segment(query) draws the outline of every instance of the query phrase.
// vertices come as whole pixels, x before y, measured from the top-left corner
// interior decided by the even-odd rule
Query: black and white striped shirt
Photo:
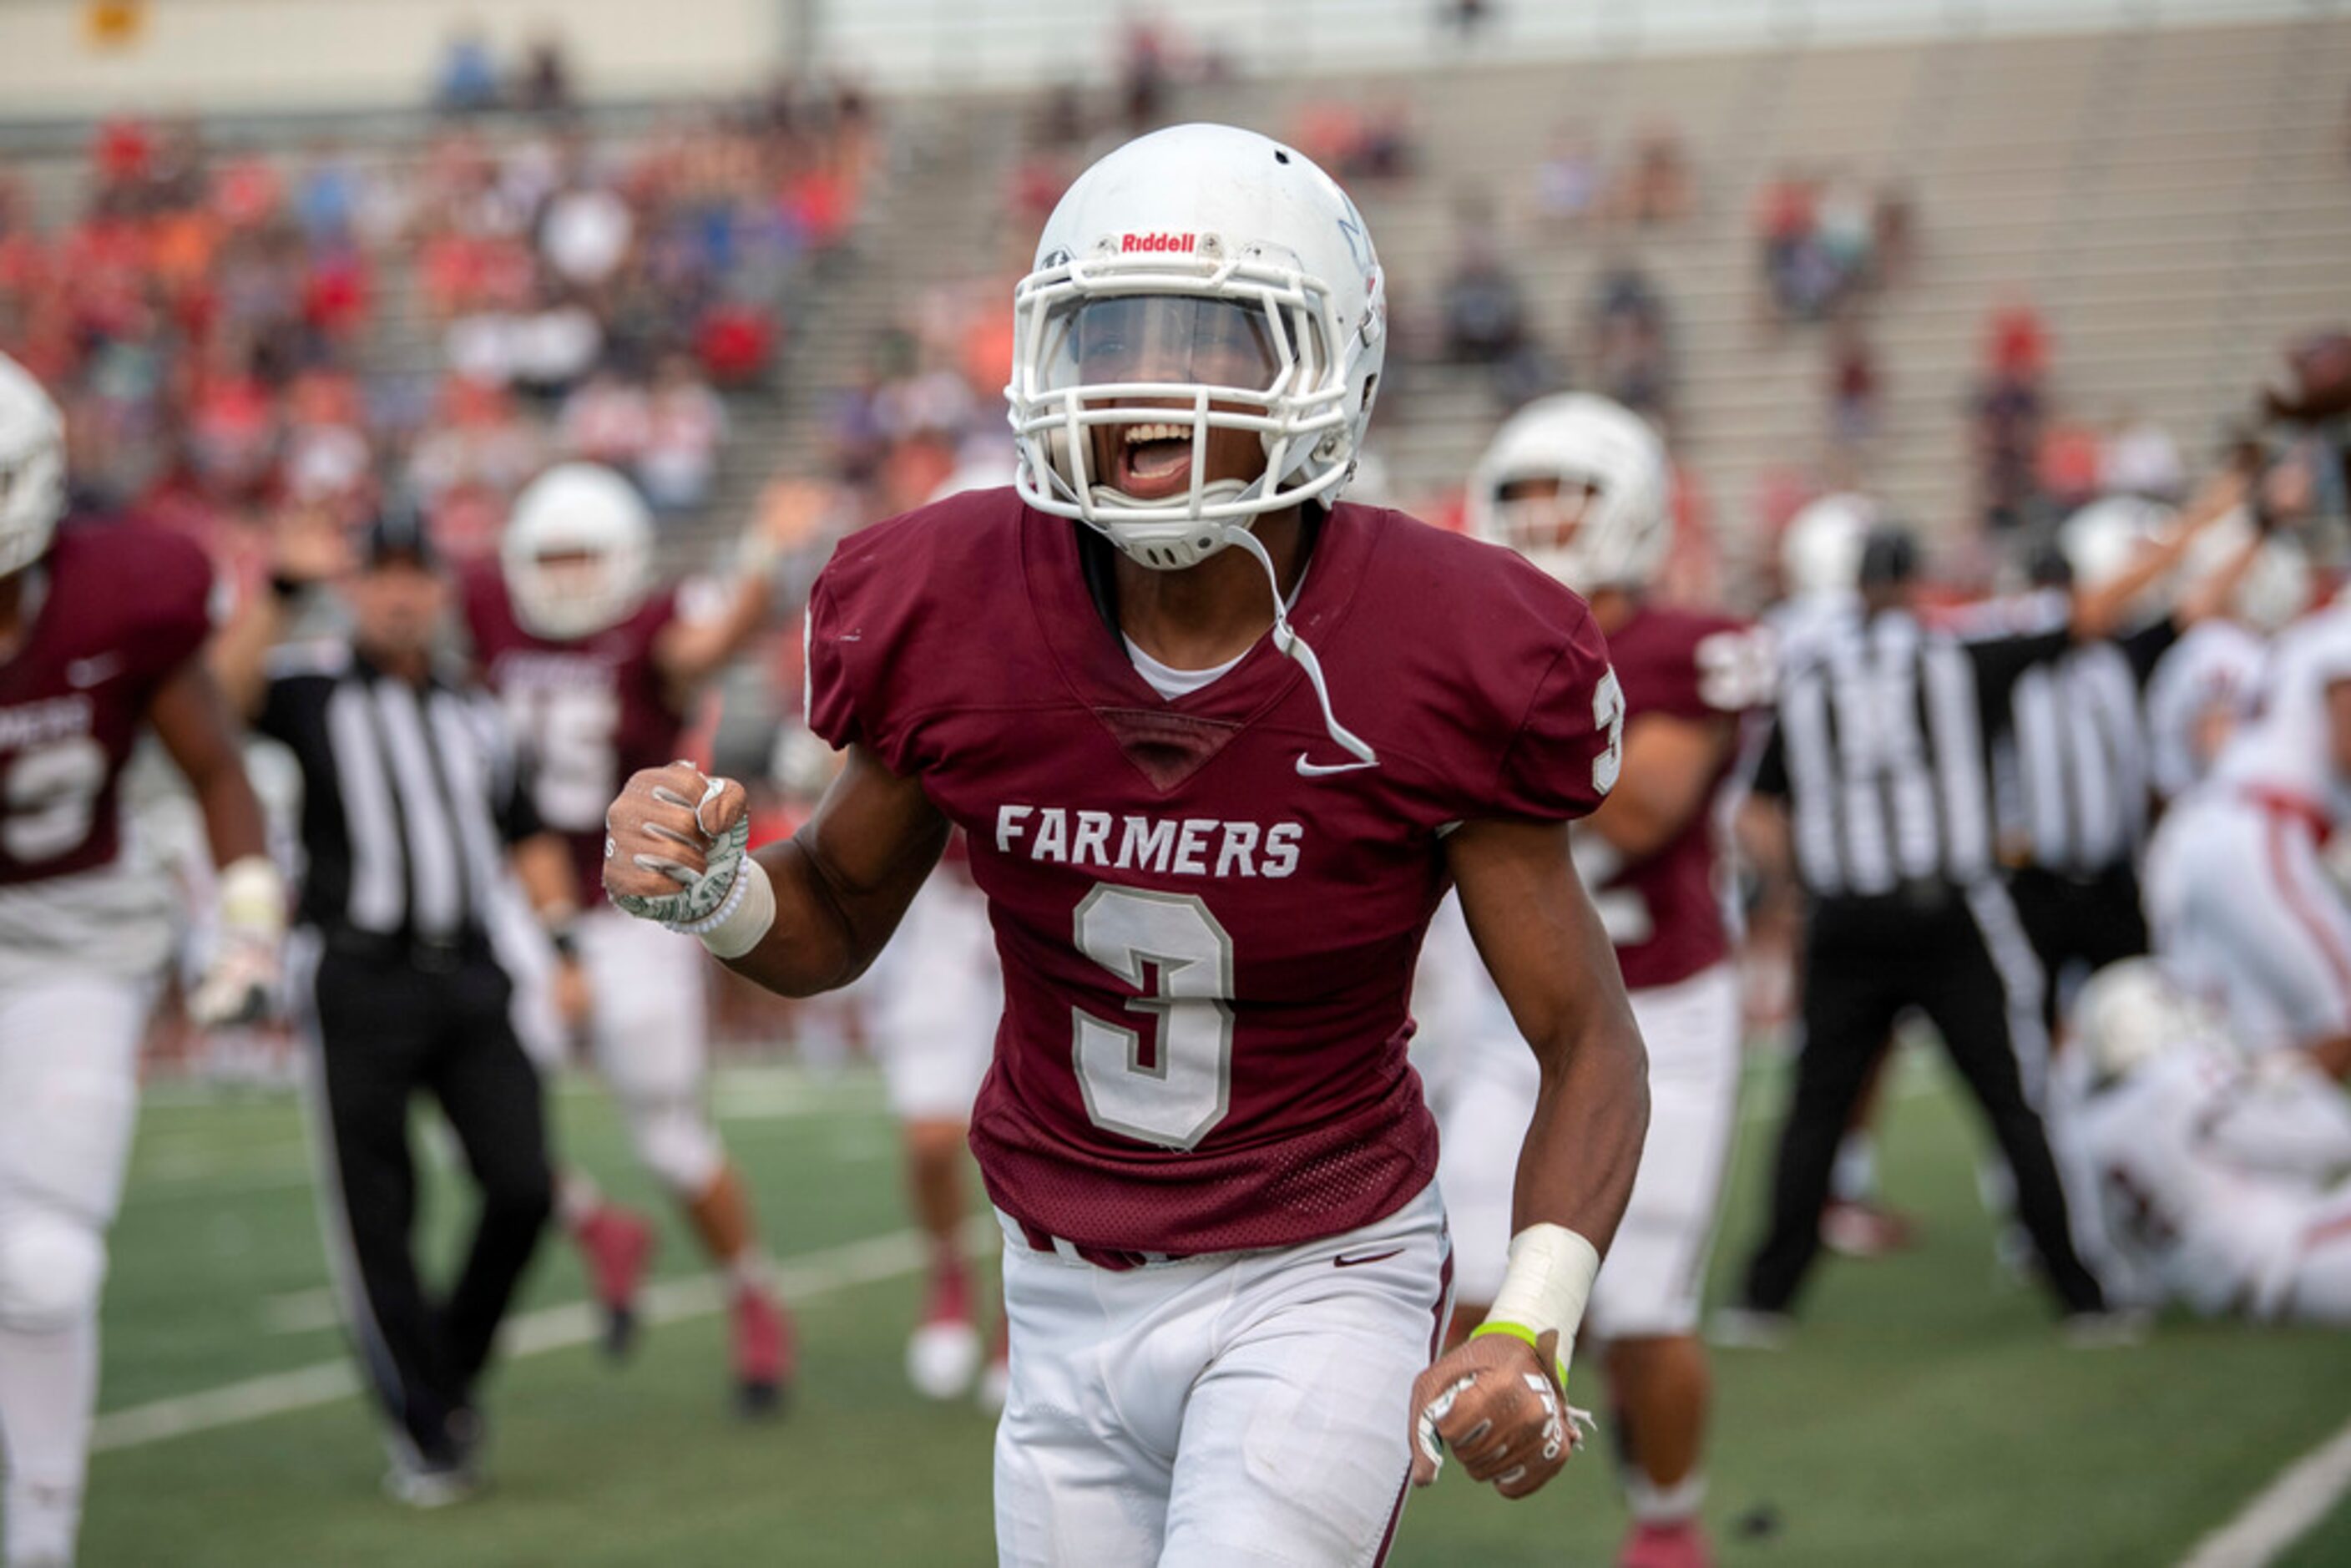
[[[2173,620],[2161,618],[2112,641],[2071,642],[2055,607],[2043,614],[2043,627],[2032,635],[1994,639],[2038,647],[2035,637],[2048,638],[2058,652],[2018,674],[2006,713],[1997,716],[1992,740],[1996,817],[2002,861],[2083,878],[2135,860],[2147,834],[2150,792],[2149,766],[2142,713],[2143,690],[2157,663],[2179,635]]]
[[[540,831],[519,760],[496,706],[486,695],[434,680],[419,686],[375,669],[343,645],[285,649],[272,657],[266,696],[255,727],[292,750],[305,780],[300,834],[306,864],[298,919],[328,934],[436,945],[473,942],[484,936],[510,845]]]
[[[1754,790],[1788,800],[1798,875],[1814,897],[1881,896],[1924,883],[1968,885],[1992,872],[1991,827],[1979,687],[1969,653],[1957,639],[1924,629],[1913,616],[1898,610],[1866,617],[1858,606],[1804,638],[1783,674],[1773,731],[1759,763]]]

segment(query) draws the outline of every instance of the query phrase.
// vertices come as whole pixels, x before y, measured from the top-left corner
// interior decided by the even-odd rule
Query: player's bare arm
[[[211,967],[190,998],[190,1012],[202,1023],[247,1021],[265,1011],[278,972],[278,953],[286,924],[284,883],[267,852],[264,813],[244,768],[233,714],[204,663],[191,658],[161,686],[151,700],[146,717],[157,737],[186,779],[203,813],[215,865],[221,869],[219,901],[222,938]]]
[[[1656,852],[1673,840],[1707,806],[1734,740],[1733,726],[1729,718],[1697,720],[1668,714],[1649,714],[1634,718],[1626,727],[1621,774],[1610,795],[1586,821],[1586,831],[1596,832],[1627,860],[1636,860]]]
[[[747,800],[739,783],[708,779],[684,762],[634,775],[608,816],[607,889],[623,910],[667,921],[700,937],[732,968],[769,990],[798,998],[838,988],[861,976],[883,948],[944,851],[950,827],[914,778],[899,779],[864,747],[852,746],[840,773],[810,820],[793,838],[746,856]]]
[[[1564,825],[1487,822],[1464,825],[1447,840],[1447,858],[1472,936],[1517,1025],[1538,1056],[1541,1083],[1520,1162],[1515,1197],[1513,1277],[1523,1281],[1520,1249],[1536,1252],[1561,1231],[1596,1265],[1627,1204],[1648,1123],[1646,1058],[1604,929],[1573,870]],[[1530,1495],[1559,1472],[1573,1446],[1562,1377],[1576,1324],[1573,1320],[1525,1324],[1511,1322],[1513,1282],[1507,1281],[1490,1328],[1441,1358],[1417,1379],[1411,1402],[1417,1432],[1413,1479],[1425,1486],[1439,1468],[1432,1437],[1450,1447],[1469,1475],[1511,1499]],[[1569,1308],[1551,1315],[1581,1314],[1581,1292]]]
[[[813,538],[833,500],[828,488],[811,481],[782,480],[769,486],[761,497],[757,517],[743,536],[729,598],[720,613],[704,620],[677,620],[665,628],[653,646],[653,656],[674,697],[687,697],[738,653],[765,620],[772,605],[774,568],[780,556]]]
[[[2201,532],[2242,503],[2247,489],[2242,474],[2227,470],[2208,482],[2173,528],[2158,544],[2141,551],[2129,567],[2106,582],[2075,591],[2072,610],[2072,626],[2076,638],[2086,641],[2105,637],[2124,628],[2132,606],[2142,593],[2177,570]],[[2174,619],[2183,625],[2215,612],[2225,601],[2225,592],[2194,594],[2175,612]],[[2250,556],[2233,570],[2226,562],[2216,575],[2228,580],[2222,587],[2232,591],[2235,579],[2250,562]]]
[[[334,519],[321,513],[298,510],[277,515],[271,522],[270,579],[266,590],[249,595],[213,640],[206,659],[211,678],[234,713],[249,719],[259,714],[267,688],[267,654],[287,634],[295,604],[306,591],[347,571],[352,563],[349,535]]]

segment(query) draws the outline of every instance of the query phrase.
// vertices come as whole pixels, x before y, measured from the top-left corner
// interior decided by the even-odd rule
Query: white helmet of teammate
[[[1159,570],[1186,569],[1226,547],[1253,518],[1313,500],[1333,502],[1351,473],[1368,418],[1385,350],[1384,279],[1360,213],[1337,183],[1297,151],[1247,130],[1200,123],[1156,131],[1107,154],[1073,183],[1046,223],[1031,273],[1018,285],[1008,415],[1022,453],[1017,486],[1029,506],[1089,524],[1139,563]],[[1211,432],[1246,432],[1262,443],[1266,469],[1255,481],[1207,481]],[[1150,493],[1134,495],[1096,467],[1095,431],[1123,428],[1127,444],[1112,465]]]
[[[2260,544],[2226,609],[2230,618],[2262,634],[2274,634],[2303,614],[2314,599],[2313,573],[2308,555],[2301,542],[2290,533],[2273,533]],[[2252,519],[2241,507],[2199,532],[2187,549],[2180,569],[2181,580],[2191,583],[2210,576],[2248,545],[2255,529]]]
[[[2057,529],[2056,542],[2077,590],[2100,588],[2127,572],[2142,552],[2158,544],[2175,519],[2173,507],[2137,497],[2115,496],[2091,502],[2073,513]],[[2141,619],[2161,612],[2170,595],[2165,584],[2153,584],[2132,601],[2132,612]]]
[[[2224,1028],[2210,1010],[2178,985],[2155,959],[2142,957],[2121,960],[2099,969],[2080,988],[2072,1014],[2074,1031],[2099,1079],[2116,1080],[2169,1051],[2199,1043],[2230,1047]]]
[[[1800,509],[1784,528],[1779,548],[1782,593],[1790,599],[1852,593],[1857,588],[1862,557],[1867,536],[1879,520],[1879,507],[1868,497],[1845,491],[1819,497]]]
[[[1586,392],[1545,397],[1522,408],[1502,425],[1471,476],[1466,511],[1474,536],[1510,547],[1576,591],[1587,594],[1604,588],[1646,586],[1662,568],[1670,540],[1667,455],[1657,434],[1642,417],[1609,399]],[[1559,495],[1506,498],[1514,486],[1556,480]],[[1570,491],[1579,486],[1589,492],[1580,502]]]
[[[0,353],[0,579],[20,571],[45,555],[66,507],[66,460],[63,419],[57,406],[35,379],[14,360]]]
[[[652,586],[653,526],[650,512],[633,486],[617,472],[599,465],[574,461],[541,473],[518,497],[500,543],[501,565],[517,619],[534,635],[559,642],[585,637],[623,622],[642,604]]]

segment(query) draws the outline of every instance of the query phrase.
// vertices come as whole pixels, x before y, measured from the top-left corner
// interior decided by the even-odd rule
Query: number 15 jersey
[[[1206,689],[1165,701],[1144,682],[1085,585],[1076,524],[1030,511],[1008,489],[958,496],[850,538],[815,584],[809,613],[810,725],[834,746],[864,745],[968,833],[973,875],[987,896],[1006,985],[995,1060],[974,1112],[971,1142],[993,1201],[1030,1230],[1108,1251],[1179,1254],[1294,1246],[1390,1215],[1432,1178],[1436,1134],[1406,1057],[1408,993],[1423,932],[1448,883],[1442,835],[1466,820],[1567,820],[1592,810],[1613,780],[1624,706],[1601,638],[1582,601],[1510,553],[1441,532],[1395,512],[1340,505],[1322,527],[1290,621],[1321,658],[1335,712],[1377,751],[1377,765],[1353,768],[1330,739],[1304,672],[1264,640]]]

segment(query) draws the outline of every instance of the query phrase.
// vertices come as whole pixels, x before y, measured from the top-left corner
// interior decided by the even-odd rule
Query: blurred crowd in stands
[[[96,131],[76,189],[40,209],[35,183],[0,162],[0,347],[32,367],[67,408],[82,506],[141,509],[203,534],[232,563],[257,512],[284,503],[364,509],[382,486],[413,491],[456,556],[486,549],[514,490],[555,455],[591,455],[632,475],[659,510],[688,511],[709,498],[726,424],[724,394],[766,382],[788,329],[795,278],[842,246],[857,222],[876,143],[872,115],[860,93],[841,88],[813,102],[778,93],[750,106],[685,110],[594,139],[560,111],[498,122],[453,116],[417,142],[317,143],[272,158],[212,143],[195,122],[118,120]]]

